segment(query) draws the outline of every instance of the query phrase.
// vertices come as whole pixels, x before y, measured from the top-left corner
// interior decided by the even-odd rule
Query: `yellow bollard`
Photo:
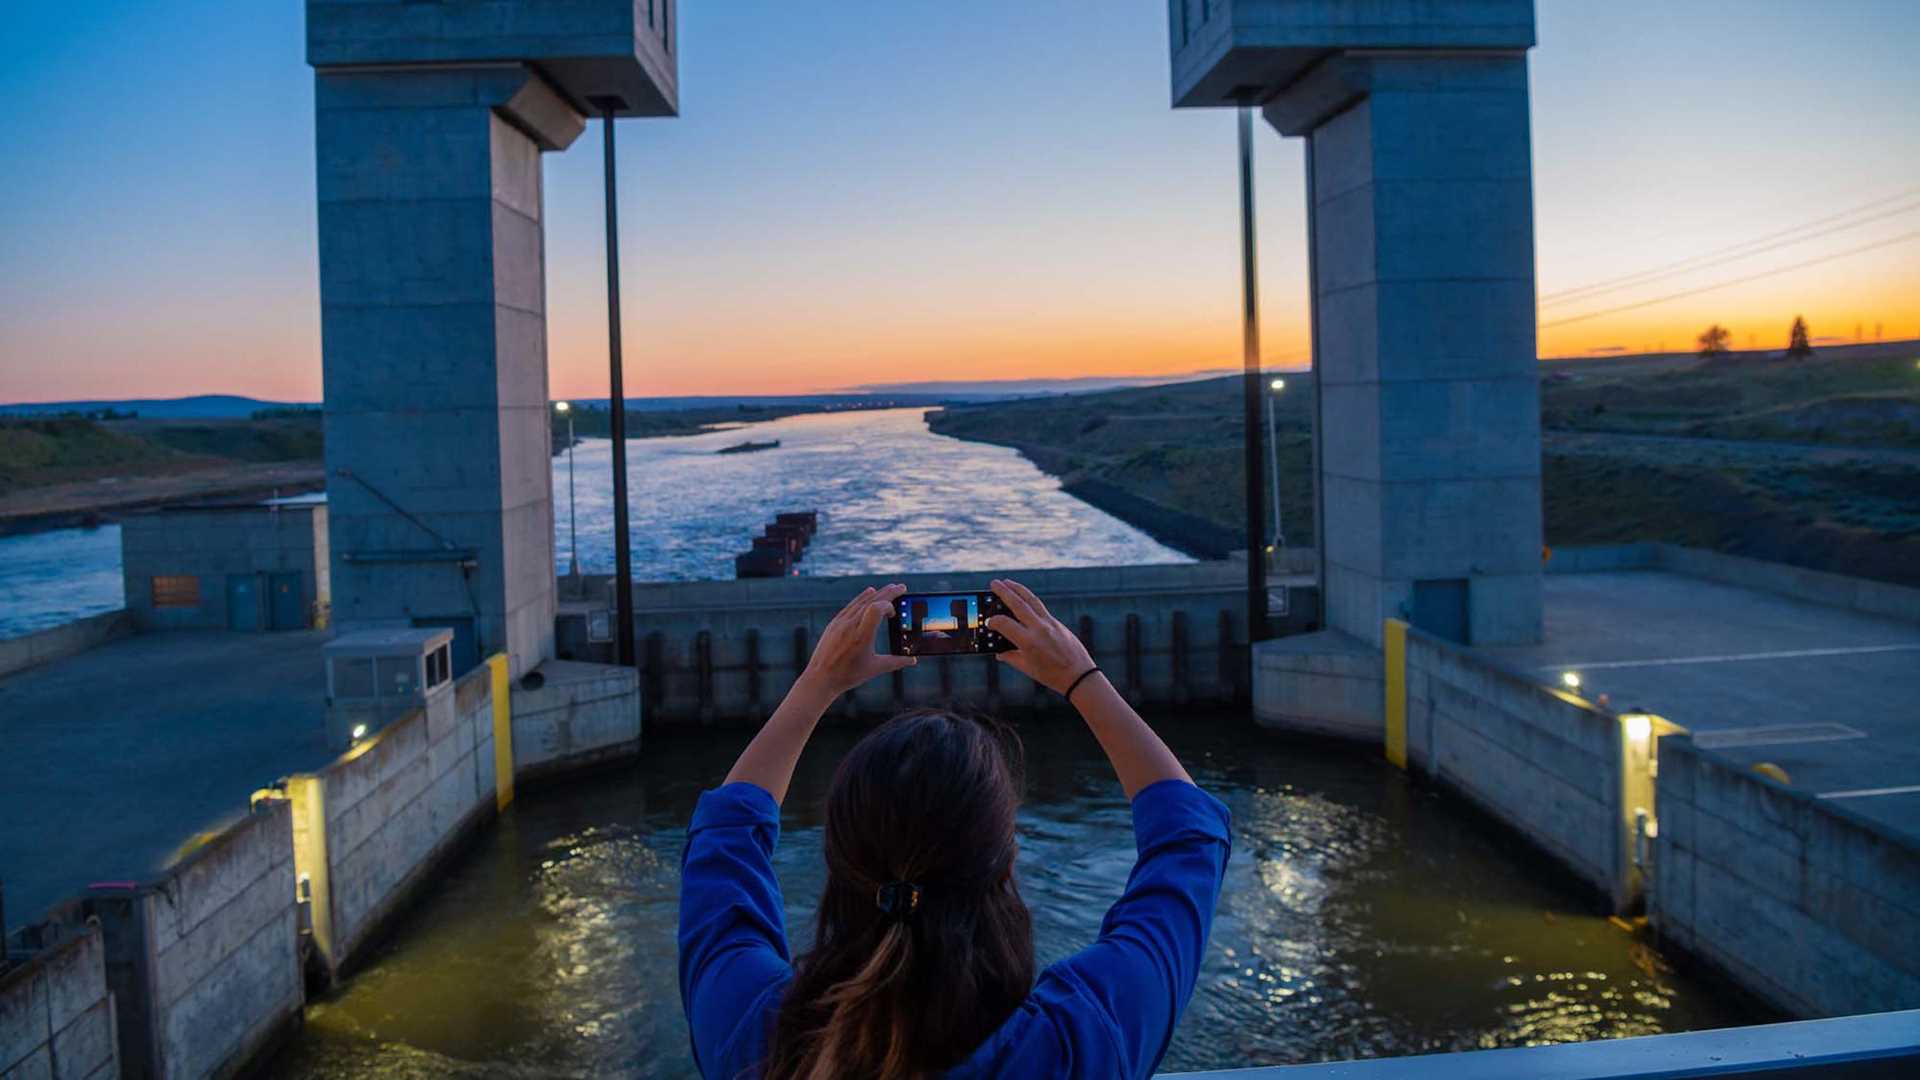
[[[491,702],[497,809],[502,811],[512,802],[514,795],[514,772],[512,742],[509,666],[508,656],[496,653],[487,659],[491,677]]]
[[[1407,694],[1405,669],[1407,623],[1397,619],[1387,619],[1384,623],[1385,705],[1385,755],[1392,764],[1404,770],[1407,766]]]

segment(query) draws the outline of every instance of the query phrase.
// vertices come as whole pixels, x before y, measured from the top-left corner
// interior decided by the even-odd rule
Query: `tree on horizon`
[[[1701,358],[1712,358],[1729,353],[1728,345],[1731,335],[1729,330],[1717,323],[1711,325],[1699,335],[1697,342],[1700,347],[1699,354]]]
[[[1790,359],[1804,359],[1812,357],[1813,351],[1809,339],[1809,329],[1803,317],[1797,314],[1790,328],[1790,342],[1785,355]]]

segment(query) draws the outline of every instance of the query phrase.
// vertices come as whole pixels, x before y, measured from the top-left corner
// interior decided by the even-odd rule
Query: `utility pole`
[[[620,103],[610,98],[597,101],[602,110],[604,157],[606,249],[608,300],[610,387],[610,416],[616,567],[615,589],[617,660],[621,666],[636,667],[629,512],[625,410],[622,350],[614,119]]]
[[[1243,293],[1243,359],[1244,451],[1246,518],[1248,640],[1250,645],[1267,637],[1268,605],[1264,543],[1265,512],[1262,485],[1261,411],[1265,392],[1261,375],[1252,137],[1253,108],[1244,104],[1238,108],[1238,155]]]

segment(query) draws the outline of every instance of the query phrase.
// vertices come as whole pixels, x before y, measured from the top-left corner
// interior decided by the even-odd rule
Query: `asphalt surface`
[[[0,875],[10,927],[36,919],[46,908],[96,881],[139,880],[161,868],[194,834],[247,811],[249,793],[291,773],[318,767],[330,759],[324,737],[323,631],[268,634],[181,631],[125,637],[76,656],[0,679]]]
[[[1625,571],[1546,576],[1546,640],[1540,645],[1482,650],[1510,666],[1556,682],[1565,670],[1579,673],[1585,697],[1606,694],[1613,709],[1652,712],[1687,727],[1703,747],[1744,766],[1768,761],[1786,770],[1794,787],[1846,803],[1847,808],[1920,839],[1920,626],[1661,571]]]

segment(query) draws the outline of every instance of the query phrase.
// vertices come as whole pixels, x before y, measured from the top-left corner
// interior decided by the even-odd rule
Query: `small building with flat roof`
[[[131,517],[121,523],[126,606],[137,628],[143,631],[174,629],[221,629],[255,632],[325,627],[330,607],[327,506],[319,501],[277,500],[270,502],[179,507]]]

